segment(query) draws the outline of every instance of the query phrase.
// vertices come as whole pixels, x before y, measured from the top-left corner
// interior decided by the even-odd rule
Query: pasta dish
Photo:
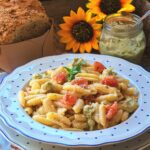
[[[68,66],[61,66],[57,68],[49,70],[39,74],[34,74],[28,84],[19,92],[18,97],[21,105],[28,114],[36,121],[45,125],[55,128],[67,130],[80,131],[84,130],[87,131],[98,130],[111,127],[120,123],[128,119],[132,114],[138,107],[138,93],[135,87],[130,84],[129,80],[125,79],[114,72],[112,68],[107,68],[101,63],[97,61],[91,64],[84,60],[76,58],[72,63],[68,64]]]

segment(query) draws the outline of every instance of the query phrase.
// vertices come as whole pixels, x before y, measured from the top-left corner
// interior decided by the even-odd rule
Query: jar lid
[[[104,26],[108,29],[106,30],[110,30],[116,32],[122,32],[120,33],[127,32],[133,32],[131,33],[139,31],[142,27],[143,26],[142,21],[140,24],[136,23],[140,20],[140,17],[134,14],[128,13],[118,13],[116,14],[110,15],[107,17],[106,18],[104,22]]]

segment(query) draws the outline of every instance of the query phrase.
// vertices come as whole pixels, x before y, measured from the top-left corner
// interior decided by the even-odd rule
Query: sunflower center
[[[121,4],[120,0],[101,0],[100,4],[100,8],[102,12],[108,15],[111,14],[116,13],[120,8],[121,10]]]
[[[73,37],[79,42],[82,43],[87,42],[91,40],[93,36],[93,29],[90,24],[85,21],[80,21],[78,22],[73,25],[72,32]]]

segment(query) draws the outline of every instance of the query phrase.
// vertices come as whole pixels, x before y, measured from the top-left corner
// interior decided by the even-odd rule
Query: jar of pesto
[[[146,44],[145,36],[143,30],[143,24],[140,20],[140,17],[134,14],[124,14],[126,15],[120,14],[114,14],[107,17],[104,22],[103,27],[102,33],[100,39],[100,52],[103,54],[105,54],[120,57],[128,60],[135,63],[139,63],[140,62],[144,52]]]

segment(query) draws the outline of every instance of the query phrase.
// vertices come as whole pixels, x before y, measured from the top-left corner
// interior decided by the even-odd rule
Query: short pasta
[[[18,94],[18,99],[25,112],[29,115],[36,121],[47,126],[60,129],[76,131],[83,131],[98,130],[111,127],[116,125],[126,120],[135,112],[138,107],[138,99],[139,95],[137,90],[134,86],[130,84],[129,80],[125,79],[114,72],[112,68],[106,68],[103,64],[99,62],[95,62],[91,64],[84,60],[76,58],[72,63],[67,66],[61,66],[55,69],[49,70],[39,74],[34,74],[32,78],[24,88]]]

